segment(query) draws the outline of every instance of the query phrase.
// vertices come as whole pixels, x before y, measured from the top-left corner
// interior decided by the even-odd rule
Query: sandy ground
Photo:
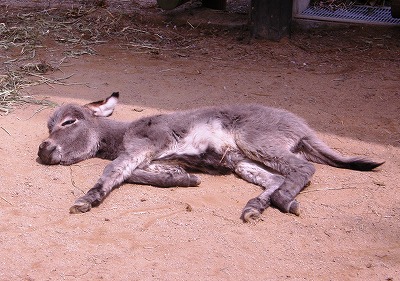
[[[233,176],[201,175],[202,181],[200,187],[162,189],[149,186],[124,185],[113,192],[100,206],[85,214],[69,215],[68,210],[72,203],[95,183],[107,161],[94,159],[70,166],[45,166],[38,163],[36,154],[39,143],[47,137],[46,122],[54,107],[30,104],[19,106],[8,115],[0,116],[0,164],[1,178],[0,201],[0,280],[400,280],[400,185],[400,31],[392,28],[345,27],[304,31],[296,30],[291,37],[276,43],[250,39],[246,29],[201,22],[196,26],[196,15],[220,16],[225,19],[247,17],[239,12],[224,13],[193,8],[180,9],[179,16],[161,11],[153,5],[136,5],[132,5],[142,12],[126,11],[124,21],[119,21],[114,29],[95,38],[105,41],[84,45],[63,43],[56,31],[41,35],[40,46],[30,60],[25,58],[18,46],[0,49],[3,74],[11,67],[9,61],[17,57],[12,66],[40,61],[58,67],[42,75],[48,82],[22,90],[39,100],[47,99],[59,105],[70,102],[82,104],[108,96],[113,91],[121,92],[121,103],[111,118],[118,120],[130,120],[146,115],[207,105],[257,103],[288,109],[305,118],[323,140],[342,153],[387,161],[378,171],[365,173],[318,165],[312,183],[298,197],[302,210],[301,216],[284,214],[273,208],[267,209],[258,223],[244,224],[239,219],[243,207],[249,199],[258,195],[262,190]],[[22,20],[17,17],[35,10],[10,1],[0,1],[7,13],[2,19],[8,26]],[[104,22],[117,15],[116,7],[99,8],[89,15],[93,21],[102,18]],[[64,8],[50,5],[51,12],[71,22],[65,15],[73,9],[65,3]],[[26,1],[35,8],[45,9],[36,1]],[[76,51],[74,56],[65,55],[70,50]]]

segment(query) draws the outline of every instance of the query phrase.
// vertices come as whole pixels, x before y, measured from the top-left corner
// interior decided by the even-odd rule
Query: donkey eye
[[[76,119],[70,119],[65,121],[60,125],[64,127],[65,126],[71,125],[72,124],[76,122]]]

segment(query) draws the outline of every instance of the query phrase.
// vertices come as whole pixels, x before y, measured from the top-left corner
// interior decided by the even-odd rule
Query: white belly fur
[[[228,131],[223,129],[219,121],[213,121],[212,123],[200,124],[195,125],[184,138],[179,141],[174,143],[161,157],[167,156],[172,154],[185,155],[198,155],[206,151],[209,147],[214,149],[218,153],[222,154],[228,149],[237,148],[234,138],[233,134]]]

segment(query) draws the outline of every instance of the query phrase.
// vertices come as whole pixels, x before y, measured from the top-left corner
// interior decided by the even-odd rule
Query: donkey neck
[[[95,156],[104,159],[113,160],[118,157],[123,150],[123,142],[124,136],[128,128],[129,123],[116,121],[104,118],[102,118],[99,123],[99,147]]]

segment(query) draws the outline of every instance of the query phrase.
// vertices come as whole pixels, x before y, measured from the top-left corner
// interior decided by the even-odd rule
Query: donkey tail
[[[302,154],[307,160],[317,163],[329,165],[335,167],[354,170],[363,171],[370,171],[379,166],[385,162],[376,162],[365,158],[357,157],[347,157],[340,154],[329,147],[314,136],[302,138],[297,145],[294,152]]]

